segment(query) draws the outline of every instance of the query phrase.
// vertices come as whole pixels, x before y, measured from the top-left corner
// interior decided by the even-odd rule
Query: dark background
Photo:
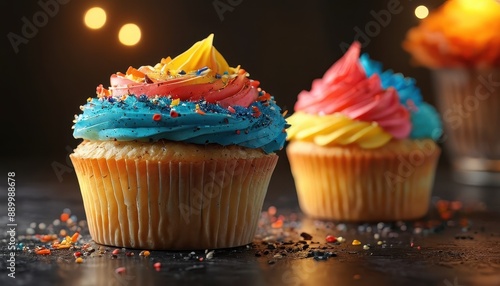
[[[402,7],[400,13],[392,14],[390,20],[366,39],[361,39],[364,52],[368,52],[374,59],[383,61],[385,67],[415,78],[427,101],[434,103],[429,70],[410,65],[410,56],[400,47],[407,30],[419,22],[413,13],[416,6],[423,4],[434,10],[442,1],[420,0],[352,1],[281,1],[219,0],[218,3],[235,4],[232,10],[219,15],[214,7],[214,1],[126,1],[60,0],[59,11],[24,44],[19,44],[19,53],[15,52],[7,36],[9,31],[22,36],[23,16],[32,21],[33,15],[42,10],[37,1],[2,1],[2,100],[0,106],[2,127],[1,171],[16,171],[19,180],[35,184],[64,181],[76,187],[76,179],[68,159],[69,152],[81,142],[73,138],[71,129],[73,117],[87,98],[95,96],[95,88],[100,82],[108,87],[110,74],[119,71],[125,72],[128,66],[154,65],[163,57],[177,55],[211,33],[215,34],[215,45],[231,66],[240,65],[248,71],[253,79],[259,80],[263,88],[275,96],[279,105],[291,112],[297,95],[301,90],[310,88],[312,80],[321,76],[343,53],[341,43],[351,44],[356,35],[356,27],[364,32],[368,23],[375,20],[373,13],[385,10],[390,2]],[[270,194],[274,190],[285,190],[294,198],[293,183],[284,149],[279,154],[281,158],[270,186]],[[137,23],[142,29],[142,39],[138,45],[131,47],[120,45],[117,36],[119,28],[127,22]],[[98,5],[107,11],[107,23],[101,30],[91,30],[84,26],[83,17],[85,10]]]

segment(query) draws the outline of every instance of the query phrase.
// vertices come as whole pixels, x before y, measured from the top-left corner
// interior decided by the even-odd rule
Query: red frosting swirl
[[[379,77],[375,74],[370,77],[366,76],[364,69],[359,61],[360,43],[354,42],[344,56],[339,60],[324,74],[323,78],[314,80],[310,91],[302,91],[298,96],[298,100],[295,105],[295,111],[301,111],[306,113],[322,115],[340,113],[358,121],[375,122],[395,138],[400,139],[407,138],[411,130],[410,115],[406,108],[400,104],[396,90],[392,88],[384,90]]]

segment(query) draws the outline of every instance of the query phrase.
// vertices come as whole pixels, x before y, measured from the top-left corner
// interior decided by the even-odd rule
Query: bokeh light
[[[423,5],[419,5],[421,6],[416,7],[415,12],[415,16],[420,19],[422,19],[426,18],[429,14],[429,9],[425,6]]]
[[[119,40],[123,45],[130,46],[136,45],[140,40],[141,38],[141,30],[136,24],[130,23],[123,25],[120,30],[118,36]]]
[[[105,10],[99,7],[94,7],[92,8],[91,8],[85,13],[84,20],[86,26],[91,29],[99,29],[103,27],[106,22],[106,18],[107,18]]]

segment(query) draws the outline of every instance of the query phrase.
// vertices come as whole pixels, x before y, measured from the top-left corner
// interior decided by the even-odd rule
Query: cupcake
[[[443,141],[454,168],[454,176],[456,180],[465,183],[479,185],[500,185],[500,135],[495,124],[490,122],[500,122],[500,40],[500,2],[493,0],[449,0],[435,10],[417,26],[410,29],[402,46],[411,54],[413,63],[430,69],[433,78],[438,107],[443,115],[445,134]]]
[[[415,219],[427,214],[436,166],[441,150],[435,142],[441,132],[439,116],[433,107],[424,102],[414,80],[389,71],[382,71],[382,66],[365,55],[360,58],[360,44],[355,41],[341,59],[336,62],[321,78],[313,81],[311,90],[301,92],[295,105],[294,112],[287,120],[292,126],[287,131],[289,143],[286,150],[295,182],[300,206],[304,213],[314,218],[351,221],[387,221]]]
[[[131,67],[125,72],[111,75],[109,88],[97,86],[97,96],[89,99],[81,108],[82,113],[75,116],[73,137],[84,139],[70,156],[78,178],[91,236],[97,243],[119,247],[186,250],[236,247],[250,243],[253,239],[269,182],[278,159],[275,153],[283,147],[288,126],[272,96],[259,87],[259,82],[249,79],[249,74],[240,67],[231,68],[213,45],[213,34],[173,59],[166,57],[154,66]]]

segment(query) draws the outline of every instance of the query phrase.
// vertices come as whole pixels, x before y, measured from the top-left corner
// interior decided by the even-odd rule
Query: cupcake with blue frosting
[[[208,249],[241,246],[252,242],[270,179],[278,159],[276,152],[282,148],[285,141],[287,124],[273,97],[261,88],[258,81],[250,79],[248,73],[240,67],[230,67],[213,45],[213,34],[173,59],[167,56],[154,66],[131,67],[124,73],[119,72],[111,75],[109,89],[99,84],[95,97],[89,98],[74,121],[74,137],[83,140],[70,156],[77,174],[91,236],[98,243],[120,247],[155,249]]]

